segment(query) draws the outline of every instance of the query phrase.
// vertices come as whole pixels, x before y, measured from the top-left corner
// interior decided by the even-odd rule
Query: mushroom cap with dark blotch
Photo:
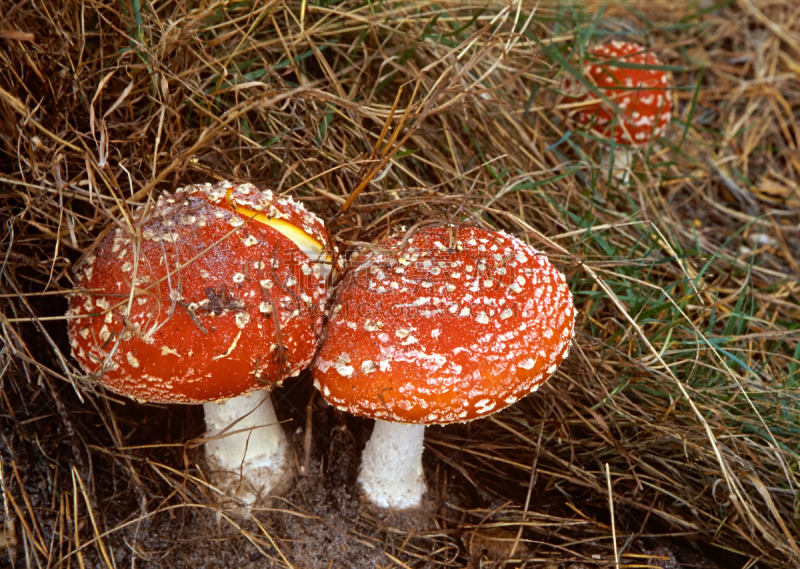
[[[420,229],[404,244],[393,238],[380,246],[393,252],[368,252],[343,277],[329,306],[330,313],[319,352],[311,368],[315,384],[329,403],[352,414],[395,422],[437,424],[467,421],[496,412],[537,389],[553,373],[567,354],[573,334],[574,308],[571,294],[562,274],[543,255],[514,236],[475,227],[448,227]]]
[[[299,241],[306,250],[310,244],[325,245],[325,229],[322,221],[296,201],[251,186],[225,182],[185,187],[159,198],[154,209],[135,225],[136,238],[125,227],[112,228],[76,270],[76,289],[69,297],[68,327],[73,355],[87,373],[94,374],[109,390],[143,401],[178,403],[208,402],[245,394],[298,374],[312,359],[321,327],[327,292],[325,259],[312,258],[295,243]]]
[[[564,91],[575,98],[575,102],[594,101],[594,103],[581,106],[575,115],[576,122],[588,128],[591,132],[604,139],[614,138],[615,143],[626,146],[643,146],[662,134],[671,120],[672,98],[672,82],[668,71],[651,67],[663,65],[656,55],[645,51],[643,46],[631,42],[611,41],[591,48],[588,53],[589,62],[583,68],[584,77],[595,86],[596,90],[618,106],[619,112],[573,77],[569,76],[564,80]],[[615,67],[614,62],[643,66],[641,68]]]

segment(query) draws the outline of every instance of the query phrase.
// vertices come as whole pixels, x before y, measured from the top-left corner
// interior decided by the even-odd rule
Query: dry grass
[[[219,506],[196,461],[203,421],[191,407],[135,406],[88,383],[69,356],[63,316],[74,263],[110,225],[122,222],[153,195],[192,182],[231,178],[289,191],[324,218],[342,245],[378,240],[396,227],[433,219],[496,226],[526,237],[567,273],[579,313],[574,353],[540,393],[485,421],[428,430],[428,467],[435,527],[410,532],[365,511],[354,511],[345,524],[298,501],[282,503],[283,514],[339,532],[342,557],[318,560],[322,567],[350,566],[348,547],[391,567],[670,567],[674,555],[686,564],[732,567],[795,567],[800,565],[800,341],[800,9],[793,3],[758,0],[570,4],[418,2],[123,2],[13,0],[0,3],[0,263],[3,348],[0,357],[0,461],[5,524],[0,534],[0,551],[17,567],[210,566],[298,566],[292,539],[273,512],[258,512],[246,521]],[[558,94],[564,60],[575,64],[585,46],[610,34],[626,34],[654,47],[674,72],[678,115],[667,136],[641,155],[630,188],[610,184],[596,164],[600,148],[567,121],[570,110]],[[324,408],[313,414],[317,446],[325,447],[344,418]],[[305,402],[285,393],[286,419],[305,426]],[[367,424],[349,419],[355,447]]]

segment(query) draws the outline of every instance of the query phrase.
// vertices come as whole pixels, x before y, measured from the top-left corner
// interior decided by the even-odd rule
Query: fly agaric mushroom
[[[509,234],[474,227],[445,226],[419,230],[405,242],[392,238],[381,248],[395,251],[366,253],[339,283],[318,354],[312,365],[313,380],[325,399],[344,412],[377,419],[374,431],[366,446],[358,479],[368,500],[377,505],[397,509],[418,507],[425,490],[421,461],[425,425],[470,421],[497,412],[533,391],[550,377],[567,354],[573,333],[574,309],[571,294],[562,274],[539,252]]]
[[[600,138],[614,141],[615,149],[613,158],[615,169],[627,172],[632,162],[632,149],[645,147],[663,133],[671,119],[672,100],[671,91],[671,80],[668,72],[661,69],[662,63],[654,53],[645,51],[643,46],[631,42],[611,41],[592,48],[588,51],[590,60],[583,69],[584,78],[593,86],[591,90],[574,77],[568,76],[563,83],[565,92],[578,103],[574,121]],[[604,157],[603,163],[611,162],[609,157]]]
[[[251,186],[223,182],[186,187],[160,197],[153,210],[143,216],[131,229],[114,227],[76,269],[76,288],[69,298],[68,324],[72,353],[83,369],[110,390],[137,400],[164,403],[203,403],[210,441],[205,444],[206,460],[216,483],[227,493],[251,504],[260,495],[276,491],[289,478],[288,446],[268,395],[272,386],[304,370],[314,355],[323,316],[321,306],[327,298],[325,232],[322,221],[297,202]]]

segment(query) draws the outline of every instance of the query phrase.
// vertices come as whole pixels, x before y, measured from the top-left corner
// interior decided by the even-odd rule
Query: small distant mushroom
[[[572,297],[563,275],[540,253],[511,234],[474,227],[442,226],[418,230],[405,242],[392,238],[380,247],[387,252],[367,252],[342,279],[335,295],[319,352],[311,367],[315,385],[329,403],[350,414],[377,419],[363,456],[358,480],[368,501],[392,510],[419,507],[426,489],[421,460],[425,425],[470,421],[501,410],[535,390],[552,375],[567,354],[573,334],[574,312]]]
[[[288,445],[268,396],[273,385],[298,374],[312,361],[327,299],[325,237],[323,222],[299,203],[252,186],[225,182],[186,187],[160,197],[155,207],[130,228],[112,228],[76,270],[76,288],[69,298],[68,325],[72,354],[84,370],[110,390],[140,401],[167,403],[203,403],[210,441],[205,444],[206,460],[215,483],[226,493],[252,504],[259,496],[280,491],[291,475],[287,456]]]
[[[591,48],[588,53],[588,61],[583,70],[584,78],[594,87],[590,90],[574,77],[568,76],[564,82],[564,90],[577,104],[574,118],[575,122],[602,139],[613,141],[616,146],[613,158],[614,170],[628,173],[632,160],[632,149],[645,147],[663,133],[671,119],[672,100],[670,76],[657,56],[640,45],[632,42],[611,41]],[[610,156],[606,155],[603,159],[604,165],[611,162]]]

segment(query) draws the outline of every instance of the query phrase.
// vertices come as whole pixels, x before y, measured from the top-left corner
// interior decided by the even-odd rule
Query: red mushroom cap
[[[584,77],[596,87],[592,92],[572,77],[565,78],[564,87],[567,92],[576,98],[576,102],[593,102],[580,108],[575,116],[576,122],[586,127],[597,136],[608,139],[613,137],[616,143],[625,146],[643,146],[662,133],[670,122],[672,105],[670,75],[665,71],[647,67],[663,65],[652,52],[645,52],[643,46],[629,42],[612,41],[605,44],[596,46],[588,51],[593,60],[584,67]],[[617,62],[643,66],[639,68],[617,67]],[[597,95],[599,93],[615,104],[619,111]]]
[[[155,207],[137,226],[134,240],[127,228],[113,228],[77,269],[76,291],[69,297],[68,325],[73,355],[87,372],[95,375],[110,390],[139,400],[180,403],[200,403],[238,396],[299,373],[313,358],[327,294],[325,256],[321,260],[313,254],[314,243],[319,251],[325,246],[325,231],[321,220],[291,199],[244,184],[221,183],[190,186],[160,197]]]
[[[367,254],[344,276],[338,288],[317,358],[311,366],[316,385],[328,402],[355,415],[405,423],[441,424],[471,420],[500,410],[538,388],[566,357],[573,333],[574,311],[571,294],[564,278],[542,254],[511,235],[479,228],[450,226],[418,230],[405,244],[394,238],[384,245],[397,251]]]

